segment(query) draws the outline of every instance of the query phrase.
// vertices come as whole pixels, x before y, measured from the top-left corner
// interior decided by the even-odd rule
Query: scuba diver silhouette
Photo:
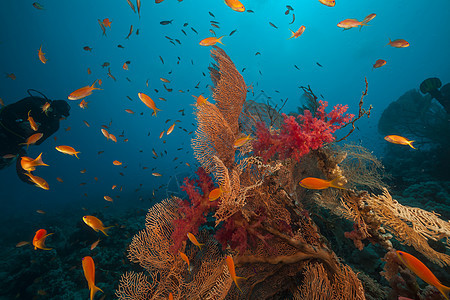
[[[22,156],[26,156],[26,150],[23,148],[28,138],[34,134],[38,133],[42,133],[42,137],[34,144],[38,146],[59,129],[59,121],[64,118],[69,116],[70,106],[65,100],[50,100],[44,94],[32,89],[26,90],[30,96],[23,99],[15,103],[5,106],[0,109],[0,170],[6,167],[16,161],[16,171],[19,178],[26,183],[33,184],[25,174],[27,172],[22,169],[20,162]],[[32,116],[37,126],[36,132],[32,127],[29,120],[29,116]],[[31,92],[36,92],[44,97],[33,96]]]

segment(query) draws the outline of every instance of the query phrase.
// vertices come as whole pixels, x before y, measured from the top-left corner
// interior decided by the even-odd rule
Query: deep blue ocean
[[[66,99],[71,106],[70,116],[60,122],[60,129],[40,146],[30,145],[27,155],[34,158],[41,154],[48,167],[39,167],[35,173],[49,183],[49,191],[19,181],[14,165],[0,170],[0,197],[2,212],[0,224],[2,264],[9,269],[14,263],[7,260],[18,251],[37,253],[29,245],[19,249],[14,246],[21,241],[31,241],[36,230],[43,228],[60,229],[46,243],[56,248],[73,227],[84,227],[81,217],[87,214],[100,214],[105,225],[121,226],[136,210],[141,212],[135,231],[143,227],[145,210],[178,190],[183,177],[191,176],[198,166],[190,144],[195,131],[194,97],[202,94],[212,100],[208,67],[212,62],[210,48],[198,45],[202,39],[212,36],[224,36],[221,45],[243,76],[247,86],[252,85],[254,93],[247,93],[247,99],[279,105],[288,98],[283,113],[294,111],[302,104],[302,86],[308,86],[331,106],[338,104],[349,105],[349,113],[357,113],[365,78],[368,82],[368,93],[364,100],[364,106],[374,106],[370,118],[363,118],[357,124],[358,128],[347,141],[357,143],[367,148],[383,161],[387,143],[377,129],[379,118],[388,105],[409,90],[418,89],[422,81],[430,77],[438,77],[444,84],[450,82],[450,2],[446,0],[422,1],[364,1],[336,0],[336,7],[327,7],[316,0],[304,1],[242,0],[247,12],[235,12],[222,1],[166,0],[158,4],[148,0],[141,1],[140,17],[131,9],[126,0],[64,1],[39,0],[42,9],[35,8],[32,1],[3,0],[0,9],[0,97],[6,106],[28,96],[27,89],[39,90],[51,100]],[[86,98],[89,107],[82,109],[77,105],[81,102],[67,100],[69,93],[101,79],[103,85]],[[344,30],[335,25],[346,18],[362,19],[371,13],[377,14],[367,27]],[[74,253],[80,260],[71,262],[78,269],[79,284],[74,287],[86,300],[88,296],[87,285],[81,271],[81,256]],[[152,111],[139,100],[138,93],[147,93],[161,110],[152,117]],[[58,145],[69,145],[80,151],[78,159],[54,150]],[[389,40],[404,39],[411,44],[406,48],[395,48],[388,45]],[[116,143],[105,138],[101,133],[102,124],[119,139]],[[106,18],[112,22],[104,36],[98,21]],[[0,300],[22,293],[18,298],[27,299],[20,290],[9,290]],[[48,293],[35,299],[79,299],[74,296],[54,297]],[[299,38],[288,39],[302,24],[307,28]],[[40,45],[48,60],[45,65],[37,58]],[[158,137],[176,121],[180,120],[171,134]],[[387,60],[386,66],[371,69],[377,59]],[[124,252],[128,244],[124,243],[116,250]],[[220,28],[212,27],[210,21],[217,21]],[[109,203],[103,199],[106,195],[115,200]],[[286,5],[294,9],[285,15]],[[122,162],[121,166],[112,165],[114,160]],[[116,81],[107,75],[109,68]],[[27,295],[36,295],[36,291],[27,291]],[[123,66],[126,61],[130,62],[126,71]],[[6,75],[15,74],[15,81]],[[106,299],[113,299],[113,290]],[[133,33],[126,39],[132,25]],[[164,84],[160,77],[171,81]],[[17,261],[18,270],[23,262]],[[161,21],[171,21],[166,26]],[[128,241],[134,233],[130,230]],[[92,51],[83,50],[87,45]]]

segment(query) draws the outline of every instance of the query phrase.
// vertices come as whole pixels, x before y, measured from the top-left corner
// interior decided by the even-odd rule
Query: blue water
[[[185,163],[196,166],[189,141],[193,137],[178,127],[194,132],[193,95],[203,94],[210,98],[208,67],[212,61],[209,47],[201,47],[198,41],[212,35],[208,30],[212,28],[218,36],[225,35],[222,46],[242,73],[247,85],[253,84],[255,95],[248,94],[247,99],[255,99],[264,90],[274,104],[288,98],[284,112],[295,111],[300,104],[301,94],[299,87],[309,85],[317,95],[321,94],[331,105],[348,103],[350,112],[356,113],[366,76],[370,87],[364,104],[374,106],[370,119],[361,120],[355,133],[350,140],[359,142],[382,157],[385,142],[377,130],[378,119],[386,106],[408,90],[417,89],[422,81],[429,77],[439,77],[443,83],[450,82],[450,2],[446,0],[425,1],[360,1],[338,0],[335,7],[327,7],[316,1],[243,1],[244,5],[255,13],[235,13],[221,1],[166,0],[159,4],[143,0],[140,19],[124,1],[41,1],[44,10],[38,10],[32,6],[33,1],[2,1],[0,13],[0,96],[7,106],[27,96],[26,90],[32,88],[41,91],[51,99],[66,99],[70,93],[99,79],[103,81],[102,88],[86,98],[90,105],[84,110],[78,107],[79,101],[70,101],[72,115],[60,123],[60,130],[40,146],[30,146],[28,153],[33,158],[43,151],[43,159],[50,167],[40,167],[35,174],[48,180],[51,189],[47,191],[23,183],[17,177],[13,166],[0,171],[0,198],[4,219],[14,217],[15,221],[35,215],[35,210],[81,217],[85,212],[79,208],[100,209],[107,204],[116,212],[135,207],[146,209],[154,202],[166,197],[168,183],[172,175],[191,173],[195,168],[189,168]],[[361,20],[372,12],[378,16],[361,30],[356,28],[344,31],[335,25],[344,19],[353,18]],[[161,110],[155,118],[137,96],[139,92],[147,93]],[[55,151],[54,146],[69,145],[80,151],[79,160]],[[407,40],[411,47],[400,49],[386,46],[389,38]],[[117,136],[118,142],[107,141],[100,132],[101,126],[110,124],[109,131]],[[104,37],[97,20],[109,18],[113,23]],[[291,28],[295,32],[302,24],[307,27],[302,37],[288,40]],[[180,120],[172,134],[159,139],[160,131],[167,130],[175,120]],[[378,58],[388,61],[384,67],[372,71],[372,66]],[[48,61],[44,65],[39,61],[37,53],[41,45]],[[107,76],[107,69],[100,66],[108,61],[116,82]],[[29,239],[37,228],[29,225],[29,236],[17,237],[17,241]],[[170,79],[167,85],[173,92],[166,92],[159,77]],[[102,199],[105,194],[115,198],[113,205]],[[288,15],[284,14],[287,3],[295,9]],[[210,26],[211,19],[219,22],[220,30]],[[113,184],[124,187],[122,192],[110,189]],[[160,21],[173,19],[172,25],[160,25]],[[15,73],[17,80],[6,78],[5,73]],[[120,160],[126,167],[112,165],[113,160]],[[127,60],[131,61],[128,71],[121,69]],[[165,36],[182,41],[173,45]],[[126,40],[131,24],[135,32]],[[163,177],[153,177],[151,172],[160,172]],[[153,160],[153,147],[160,157]],[[132,109],[136,114],[127,114],[124,109]],[[84,45],[93,48],[91,52],[83,50]],[[290,26],[293,12],[297,20]],[[83,124],[83,119],[91,123],[89,128]],[[55,177],[61,177],[65,182],[59,183]],[[87,75],[87,68],[92,69],[92,75]],[[157,195],[151,201],[153,189]],[[45,220],[40,219],[40,225],[45,226]],[[15,247],[11,242],[3,247]],[[236,34],[227,35],[237,28]],[[269,21],[279,28],[271,27]],[[194,88],[200,80],[199,89]],[[124,138],[118,137],[124,131]]]

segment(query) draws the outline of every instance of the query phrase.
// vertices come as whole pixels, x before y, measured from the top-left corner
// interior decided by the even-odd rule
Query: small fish
[[[46,214],[46,212],[42,210],[39,209],[35,211],[38,213],[41,214]]]
[[[186,254],[180,251],[178,251],[180,255],[180,256],[187,264],[187,268],[189,272],[191,271],[190,264],[189,260]]]
[[[39,10],[43,10],[44,9],[42,5],[37,2],[35,2],[31,5],[34,5],[32,6]]]
[[[195,236],[191,233],[188,233],[187,236],[190,241],[195,245],[201,249],[201,246],[205,244],[200,244],[197,240]]]
[[[59,177],[55,178],[57,179],[57,181],[62,183],[63,181],[64,180]]]
[[[127,2],[133,11],[135,14],[136,12],[136,10],[133,4],[130,0],[127,0]]]
[[[164,78],[160,78],[161,81],[166,83],[170,83],[170,80]]]
[[[387,63],[386,61],[382,59],[378,59],[373,66],[372,71],[375,68],[379,68],[383,66]]]
[[[109,20],[109,18],[104,18],[106,19],[103,19],[102,23],[106,29],[106,27],[107,27],[111,28],[112,21]]]
[[[114,159],[113,164],[117,166],[122,165],[122,162],[118,161],[119,160],[115,160]]]
[[[335,5],[335,0],[319,0],[319,2],[329,7],[334,7]]]
[[[299,182],[299,185],[305,188],[310,189],[318,190],[325,189],[332,187],[341,189],[345,189],[345,188],[338,184],[339,180],[341,180],[341,177],[338,177],[332,180],[326,180],[318,178],[310,177],[304,179]]]
[[[98,245],[100,241],[100,239],[99,239],[93,243],[90,248],[90,250],[91,250],[95,249]]]
[[[115,81],[116,81],[116,78],[112,75],[111,70],[112,69],[108,68],[108,72],[107,75]]]
[[[290,38],[287,39],[296,38],[297,38],[302,35],[305,30],[305,26],[303,25],[295,32],[290,29],[289,30],[291,31],[291,35],[292,34]]]
[[[22,247],[31,243],[27,241],[20,241],[22,242],[18,242],[15,247],[20,248],[18,247]]]
[[[88,103],[90,102],[86,102],[84,99],[79,103],[79,107],[82,109],[84,109],[88,107]]]
[[[152,175],[156,177],[161,177],[162,175],[162,174],[155,172],[153,172]]]
[[[141,1],[140,0],[136,0],[137,8],[139,18],[140,20],[140,13]]]
[[[224,45],[221,40],[224,36],[222,36],[218,38],[216,37],[209,37],[202,40],[201,40],[199,44],[202,46],[212,46],[216,44],[216,43],[220,43],[220,44]]]
[[[250,137],[250,133],[248,136],[244,137],[242,137],[238,139],[234,142],[234,147],[237,148],[242,146],[248,142],[249,141],[253,139],[253,138]]]
[[[27,150],[30,144],[35,144],[41,137],[42,139],[43,133],[36,133],[27,138],[26,142],[18,145],[27,145]]]
[[[212,12],[208,12],[210,16],[213,16],[211,17],[215,18],[215,16]]]
[[[88,75],[92,74],[91,69],[89,67],[87,70]]]
[[[232,32],[230,32],[229,36],[233,36],[232,35],[237,32],[237,29],[233,30]]]
[[[403,39],[399,39],[392,41],[389,38],[389,42],[390,43],[386,44],[396,48],[405,48],[410,46],[410,45],[407,41]]]
[[[147,106],[153,110],[153,112],[155,115],[156,117],[157,111],[161,111],[161,110],[157,108],[153,100],[147,95],[143,93],[138,93],[138,96],[143,103]]]
[[[72,156],[73,155],[79,159],[80,158],[76,155],[81,152],[75,150],[73,147],[64,145],[59,146],[55,147],[56,150],[62,153],[67,154]]]
[[[131,25],[130,28],[129,33],[125,39],[129,39],[130,35],[131,36],[133,32],[133,25]],[[126,0],[128,1],[130,0]]]
[[[360,26],[366,26],[368,25],[355,19],[345,19],[337,24],[337,27],[344,28],[344,29],[348,29]]]
[[[449,300],[450,287],[444,286],[428,268],[418,259],[412,255],[408,253],[401,251],[396,250],[396,253],[400,260],[403,264],[420,278],[427,283],[437,288],[441,292],[445,299]]]
[[[42,52],[42,45],[41,45],[38,51],[38,56],[40,61],[44,64],[46,64],[47,60],[45,57],[45,53]]]
[[[298,66],[294,64],[294,67],[298,70],[300,70]]]
[[[293,19],[292,20],[289,24],[293,24],[295,21],[295,14],[293,13],[292,15]]]
[[[109,202],[113,202],[113,199],[111,197],[106,195],[105,197],[104,195],[104,200],[108,201]]]
[[[195,32],[197,34],[199,33],[192,27],[191,26],[191,30]]]
[[[100,19],[98,19],[98,23],[102,30],[102,35],[106,36],[106,29],[103,23]]]
[[[220,188],[216,188],[211,191],[210,190],[209,197],[209,201],[214,201],[218,199],[222,194],[222,192],[223,192],[221,188],[219,187]]]
[[[172,24],[173,20],[172,18],[172,20],[168,20],[162,21],[160,23],[161,25],[165,25]]]
[[[97,80],[90,86],[86,86],[76,90],[69,95],[68,98],[70,100],[78,100],[86,97],[90,95],[91,95],[94,90],[103,90],[95,87],[95,83],[99,80]]]
[[[44,229],[38,229],[40,230],[36,231],[33,241],[34,250],[40,249],[43,250],[52,250],[52,248],[46,248],[45,243],[46,238],[54,233],[51,233],[47,234],[47,231]]]
[[[226,5],[230,7],[233,10],[239,12],[244,12],[245,10],[245,8],[243,4],[238,0],[225,0]]]
[[[6,73],[6,77],[10,78],[12,80],[16,80],[16,75],[13,73]]]
[[[268,24],[276,29],[278,29],[278,27],[274,24],[272,22],[268,22],[270,23]]]
[[[90,300],[93,300],[96,293],[96,292],[100,291],[104,293],[101,289],[96,286],[95,285],[95,265],[93,259],[89,256],[85,256],[82,260],[82,265],[85,277],[88,283],[88,285],[90,292]]]
[[[316,63],[319,67],[323,67],[320,63],[316,62]]]
[[[101,66],[102,68],[107,67],[111,64],[108,62],[104,62]]]
[[[31,157],[22,156],[21,159],[20,164],[22,168],[23,169],[28,172],[31,172],[35,170],[37,166],[49,166],[43,162],[42,159],[42,153],[40,153],[38,157],[35,159],[29,158]]]
[[[414,141],[409,140],[401,136],[395,135],[389,135],[384,137],[385,140],[391,143],[405,145],[407,145],[414,149],[415,149],[412,144]]]
[[[365,23],[366,24],[372,20],[376,17],[376,14],[374,13],[372,13],[368,15],[363,19],[362,23]]]
[[[89,46],[85,46],[82,48],[86,51],[92,51],[93,48],[90,48]]]
[[[170,129],[168,129],[166,134],[168,135],[174,130],[175,124],[175,123],[168,128]]]
[[[241,292],[242,294],[242,291],[239,286],[238,284],[238,280],[245,279],[247,278],[241,277],[237,277],[236,275],[234,262],[232,257],[231,256],[227,256],[226,259],[226,261],[230,275],[236,285]]]
[[[101,220],[100,220],[94,216],[92,216],[86,215],[88,216],[83,216],[83,221],[94,230],[97,232],[100,231],[106,235],[107,236],[106,230],[114,226],[104,227],[104,226]]]
[[[38,130],[38,126],[32,117],[30,116],[31,110],[28,113],[28,119],[27,119],[29,123],[31,128],[33,131],[37,131]]]
[[[116,139],[115,135],[110,133],[109,136],[109,137],[113,142],[117,142],[117,137]]]

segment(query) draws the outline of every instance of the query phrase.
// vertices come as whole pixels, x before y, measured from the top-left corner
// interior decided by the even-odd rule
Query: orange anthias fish
[[[210,190],[209,197],[209,201],[214,201],[218,199],[222,194],[222,192],[223,192],[221,188],[219,187],[220,188],[216,188],[211,191]]]
[[[104,293],[101,289],[96,286],[95,285],[95,265],[93,259],[89,256],[85,256],[82,260],[82,265],[85,277],[88,283],[89,288],[90,292],[90,300],[93,300],[96,293],[96,292],[100,291]]]
[[[51,233],[47,234],[47,231],[44,229],[39,229],[35,234],[35,235],[32,242],[35,250],[39,249],[38,248],[42,250],[52,250],[52,248],[46,248],[45,245],[45,239],[49,236],[53,234],[54,233]]]
[[[427,283],[437,288],[443,295],[447,300],[449,299],[450,287],[444,286],[428,268],[418,259],[412,255],[402,251],[396,251],[397,255],[404,265],[408,268],[420,278]]]
[[[242,294],[242,291],[239,286],[238,284],[238,280],[243,279],[247,279],[243,277],[237,277],[236,275],[234,262],[232,257],[231,256],[227,256],[226,259],[226,261],[230,275],[236,285],[241,292]]]
[[[122,162],[118,161],[119,160],[115,160],[114,159],[113,164],[117,166],[122,165]]]
[[[289,30],[291,31],[291,35],[292,34],[290,38],[287,39],[296,38],[302,35],[305,30],[306,29],[304,25],[303,25],[295,32],[293,32],[290,28]]]
[[[169,127],[166,134],[168,135],[173,131],[176,124],[175,123]]]
[[[334,7],[335,5],[335,0],[319,0],[319,2],[325,5],[330,7]]]
[[[104,196],[104,199],[109,202],[113,202],[113,199],[109,196],[105,195],[107,196]]]
[[[28,138],[26,142],[24,143],[19,144],[22,145],[27,145],[27,150],[29,146],[29,145],[34,144],[41,138],[42,138],[43,134],[44,133],[36,133],[34,134],[29,137]]]
[[[94,90],[103,90],[95,87],[95,83],[99,80],[97,80],[90,86],[86,86],[76,90],[69,95],[68,98],[70,100],[78,100],[86,97],[90,95],[91,95]]]
[[[47,116],[47,113],[50,108],[50,104],[51,103],[47,102],[45,104],[41,106],[42,112],[46,114]]]
[[[249,141],[253,139],[253,138],[250,137],[250,133],[248,136],[237,139],[234,143],[234,147],[237,148],[242,146],[248,142]]]
[[[376,14],[374,13],[372,13],[368,15],[363,19],[362,23],[365,23],[366,24],[372,20],[376,17]]]
[[[235,11],[240,12],[244,12],[245,10],[245,8],[243,4],[238,0],[225,0],[225,2],[229,7]]]
[[[112,28],[111,27],[111,23],[113,22],[108,19],[110,18],[105,18],[104,20],[103,18],[102,24],[106,27]]]
[[[345,19],[337,24],[337,26],[341,28],[348,29],[360,26],[367,26],[367,24],[359,21],[355,19]]]
[[[42,159],[42,153],[40,153],[40,155],[35,159],[29,158],[31,157],[22,156],[21,159],[21,167],[26,171],[30,172],[35,170],[37,166],[49,166],[43,162]]]
[[[30,115],[31,109],[28,113],[28,119],[27,119],[30,124],[30,128],[31,127],[33,131],[37,131],[38,130],[38,126],[34,120]]]
[[[313,189],[317,190],[326,189],[330,187],[338,188],[341,189],[345,189],[345,188],[339,185],[338,182],[341,178],[342,177],[338,177],[332,180],[326,180],[317,178],[309,177],[300,181],[299,184],[301,186],[308,189]]]
[[[76,155],[81,152],[75,150],[73,147],[69,146],[62,145],[60,146],[55,147],[55,149],[62,153],[70,155],[73,155],[79,159],[80,158]]]
[[[191,269],[189,260],[186,254],[180,251],[179,252],[179,253],[181,257],[187,264],[187,268],[190,273],[191,271]]]
[[[104,136],[108,139],[110,139],[110,135],[107,130],[102,128],[101,131]]]
[[[390,38],[389,41],[389,42],[390,43],[386,44],[396,48],[405,48],[410,46],[409,42],[403,39],[397,39],[393,41],[392,42]]]
[[[224,36],[222,36],[218,38],[216,37],[209,37],[202,40],[201,40],[199,44],[202,46],[212,46],[216,44],[216,43],[220,43],[220,44],[224,45],[221,40]]]
[[[41,188],[45,190],[49,190],[49,186],[47,182],[42,178],[34,175],[30,173],[25,173],[25,175],[29,177],[31,181],[31,182],[35,183],[36,186]]]
[[[415,149],[412,144],[415,141],[411,141],[401,136],[395,135],[389,135],[384,138],[388,142],[396,144],[407,145],[414,149]]]
[[[375,68],[379,68],[385,65],[386,65],[387,62],[386,61],[382,59],[378,59],[373,66],[372,71]]]
[[[192,233],[188,233],[187,236],[192,243],[197,246],[201,249],[201,246],[205,244],[200,244],[196,238]]]
[[[106,232],[106,230],[114,226],[104,227],[104,226],[101,220],[100,220],[94,216],[92,216],[86,215],[88,216],[83,216],[83,221],[89,226],[97,232],[99,231],[103,232],[107,237],[108,235]]]
[[[95,249],[98,245],[100,241],[100,239],[99,239],[93,243],[90,248],[90,250],[91,250]]]
[[[198,107],[202,105],[206,102],[208,98],[206,98],[202,95],[200,95],[197,97],[193,95],[192,95],[195,99],[196,97],[196,106]]]
[[[38,51],[38,56],[40,61],[44,64],[48,61],[47,60],[45,57],[45,53],[42,52],[42,45],[41,45]]]
[[[84,99],[79,103],[79,107],[82,109],[84,109],[88,107],[88,103],[90,102],[86,102]]]
[[[143,93],[138,93],[138,96],[143,103],[147,106],[152,109],[156,117],[157,111],[161,111],[161,110],[157,108],[153,100],[147,95]]]

